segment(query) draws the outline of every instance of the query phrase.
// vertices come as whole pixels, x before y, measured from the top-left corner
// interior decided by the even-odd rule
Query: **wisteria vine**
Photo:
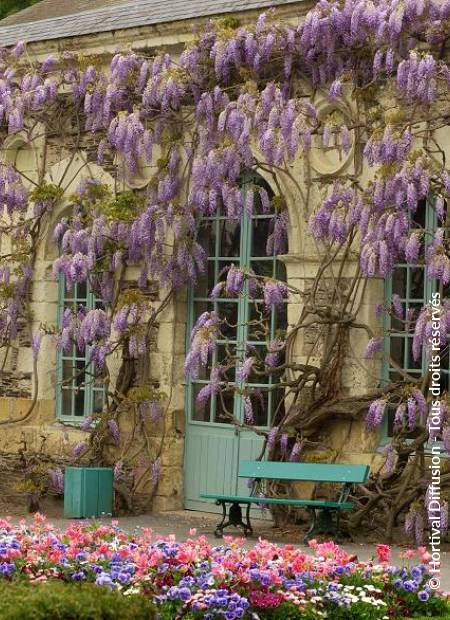
[[[62,189],[41,180],[33,184],[7,159],[0,166],[1,233],[11,239],[13,252],[0,258],[0,335],[3,347],[16,337],[18,321],[26,313],[36,254],[46,222],[51,222],[60,254],[54,265],[54,277],[64,277],[67,289],[88,281],[104,306],[90,311],[83,307],[66,310],[57,341],[61,350],[88,350],[95,373],[104,373],[108,393],[104,425],[87,424],[86,428],[102,428],[120,445],[119,412],[133,401],[140,416],[161,414],[162,395],[129,382],[114,388],[108,373],[108,357],[122,350],[124,366],[149,356],[149,330],[172,295],[188,284],[194,286],[205,273],[207,254],[198,233],[201,222],[220,213],[235,222],[256,212],[274,215],[266,249],[268,257],[304,251],[288,245],[289,221],[296,211],[305,222],[307,251],[316,248],[317,271],[309,290],[229,264],[209,292],[211,300],[241,297],[264,301],[256,322],[266,346],[262,355],[249,347],[242,355],[230,348],[224,358],[212,363],[219,341],[225,338],[228,317],[209,311],[197,317],[184,367],[190,379],[206,373],[211,379],[197,396],[198,407],[228,391],[243,396],[245,419],[231,421],[256,430],[253,405],[261,396],[247,385],[252,375],[275,377],[285,396],[265,436],[265,450],[276,458],[298,460],[313,450],[331,449],[322,438],[328,421],[336,415],[350,420],[367,413],[367,429],[376,430],[394,409],[394,436],[385,451],[385,466],[361,494],[353,526],[377,509],[388,518],[389,534],[406,508],[412,506],[405,528],[409,531],[413,512],[427,522],[418,502],[427,489],[424,455],[428,436],[427,374],[419,378],[403,372],[401,381],[350,399],[345,393],[341,371],[350,357],[349,332],[368,339],[364,359],[383,355],[383,338],[360,319],[361,298],[370,278],[387,278],[398,263],[423,266],[441,294],[441,349],[448,351],[450,325],[448,223],[450,172],[446,167],[446,141],[441,132],[448,126],[450,73],[445,51],[450,32],[450,1],[412,0],[321,0],[296,24],[282,22],[270,10],[245,27],[234,17],[210,22],[178,58],[130,50],[114,55],[109,66],[69,51],[37,63],[20,42],[12,49],[0,49],[0,129],[3,140],[16,133],[27,133],[37,121],[54,136],[54,118],[64,118],[63,140],[68,131],[79,136],[72,149],[82,149],[83,136],[95,137],[97,163],[114,172],[115,189],[86,174],[71,201],[70,215],[55,219]],[[428,345],[432,318],[428,305],[414,312],[396,295],[389,306],[377,308],[412,338],[414,362],[419,363]],[[364,174],[311,175],[311,154],[333,148],[362,166]],[[302,307],[289,330],[270,337],[268,313],[295,299]],[[294,357],[295,341],[312,325],[319,333],[311,353],[300,361]],[[439,436],[450,453],[450,398],[444,393]],[[242,179],[252,169],[270,180],[274,195],[255,183],[242,192]],[[167,297],[159,307],[141,293],[155,281]],[[138,268],[137,288],[124,291],[120,284],[129,268]],[[321,101],[352,110],[343,123],[334,112],[322,113]],[[425,200],[435,216],[432,227],[420,219]],[[42,334],[33,335],[33,351],[36,358]],[[135,177],[146,177],[145,185],[132,190]],[[83,444],[74,448],[78,458],[90,448]],[[151,466],[155,480],[161,471],[157,459]],[[443,475],[444,487],[450,480],[450,474]],[[334,273],[334,262],[343,266]]]

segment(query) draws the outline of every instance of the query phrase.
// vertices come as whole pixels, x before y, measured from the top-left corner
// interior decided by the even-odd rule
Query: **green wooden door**
[[[195,321],[202,312],[214,310],[226,320],[224,339],[220,341],[212,363],[218,364],[225,356],[227,347],[236,357],[236,367],[248,348],[265,350],[267,340],[272,339],[286,327],[286,308],[268,311],[262,299],[252,299],[248,288],[237,298],[222,298],[212,302],[208,295],[216,283],[226,279],[228,268],[233,265],[252,270],[258,275],[284,278],[284,266],[273,256],[267,256],[266,244],[274,222],[274,213],[263,213],[257,188],[262,185],[270,194],[270,189],[260,176],[252,174],[246,176],[243,182],[243,192],[252,191],[255,197],[253,215],[246,214],[239,220],[233,220],[220,213],[214,217],[204,217],[200,228],[199,239],[208,254],[208,268],[196,287],[189,291],[189,307],[188,336]],[[245,480],[238,480],[237,474],[239,461],[257,458],[261,452],[263,439],[252,431],[241,430],[234,424],[230,414],[238,420],[244,420],[244,398],[232,390],[210,398],[204,407],[196,407],[196,396],[208,381],[209,369],[205,369],[204,374],[187,384],[186,405],[185,484],[185,504],[188,509],[215,510],[215,504],[199,497],[201,493],[249,493]],[[248,386],[257,392],[252,401],[255,423],[258,428],[268,428],[281,397],[272,377],[251,376]],[[261,323],[265,324],[265,330],[261,330]]]

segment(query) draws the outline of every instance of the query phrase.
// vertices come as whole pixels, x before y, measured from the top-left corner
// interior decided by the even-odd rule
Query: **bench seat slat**
[[[362,483],[367,481],[370,469],[368,465],[336,464],[312,463],[299,463],[264,461],[242,461],[239,466],[239,477],[250,478],[275,479],[279,480],[345,483]]]
[[[246,504],[251,503],[302,506],[307,506],[319,508],[349,509],[353,508],[353,503],[349,502],[342,502],[342,503],[324,500],[277,498],[252,497],[240,496],[232,496],[212,494],[201,494],[202,498]]]

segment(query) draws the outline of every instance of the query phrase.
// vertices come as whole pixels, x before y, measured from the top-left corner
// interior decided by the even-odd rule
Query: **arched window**
[[[97,375],[89,362],[90,356],[89,346],[83,351],[78,350],[76,345],[72,345],[71,351],[67,353],[59,349],[57,355],[57,370],[56,405],[57,417],[63,421],[81,423],[84,417],[102,410],[104,402],[104,387],[102,378]],[[75,284],[71,291],[67,291],[64,280],[62,277],[59,282],[58,327],[62,326],[64,311],[68,308],[75,310],[82,306],[89,310],[102,307],[102,302],[96,298],[90,287],[89,282],[81,284]]]
[[[260,175],[249,171],[242,177],[242,193],[253,190],[254,202],[252,215],[246,213],[239,219],[230,219],[220,209],[214,217],[204,217],[200,225],[199,242],[208,254],[207,268],[197,285],[189,290],[188,335],[196,319],[204,312],[214,310],[226,321],[223,330],[225,338],[219,342],[213,361],[214,366],[231,355],[236,357],[236,367],[246,351],[248,355],[257,354],[264,359],[267,343],[285,331],[287,324],[287,306],[269,309],[265,305],[263,299],[253,299],[248,290],[248,281],[242,295],[230,298],[222,297],[213,302],[208,295],[217,283],[226,279],[229,267],[233,264],[237,267],[252,271],[257,275],[286,280],[285,267],[274,254],[267,255],[266,248],[268,238],[273,229],[275,213],[264,213],[257,188],[262,186],[271,197],[273,193],[270,187]],[[226,379],[231,384],[229,390],[213,397],[202,407],[196,406],[196,399],[199,392],[209,380],[210,367],[196,380],[190,380],[187,387],[187,405],[189,420],[195,423],[218,424],[230,424],[232,420],[230,413],[237,420],[244,421],[244,396],[231,387],[236,384],[235,368],[228,373]],[[281,390],[276,388],[277,378],[273,375],[252,374],[246,386],[251,392],[255,426],[269,427],[282,400]]]

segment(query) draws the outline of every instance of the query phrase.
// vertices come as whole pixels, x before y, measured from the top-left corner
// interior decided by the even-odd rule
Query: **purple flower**
[[[120,480],[123,476],[124,472],[123,471],[123,460],[118,460],[114,467],[113,474],[114,480],[116,481]]]
[[[237,269],[233,263],[228,271],[225,287],[225,292],[229,295],[239,295],[242,293],[244,285],[244,274],[238,267]]]
[[[269,450],[273,450],[275,446],[278,433],[279,429],[275,425],[269,432],[267,436],[267,446]]]
[[[287,287],[283,282],[271,280],[268,280],[264,285],[263,294],[264,292],[264,300],[267,307],[271,307],[282,304],[284,301],[288,291]]]
[[[253,408],[250,396],[245,396],[243,400],[244,402],[244,418],[247,424],[253,424],[254,422],[254,417]]]
[[[384,447],[383,453],[385,460],[383,467],[383,472],[388,475],[392,473],[395,467],[397,454],[391,443],[389,443]]]
[[[366,359],[372,359],[381,349],[383,345],[384,339],[381,337],[377,338],[371,338],[368,343],[362,358]]]
[[[119,445],[120,439],[120,431],[117,423],[115,419],[110,419],[108,422],[108,427],[115,443]]]
[[[151,468],[151,477],[152,483],[155,487],[157,485],[161,477],[161,461],[159,457],[152,463]]]
[[[86,443],[83,441],[79,441],[75,446],[73,450],[73,454],[76,459],[77,459],[82,455],[86,448]]]
[[[373,430],[378,427],[381,423],[387,403],[386,399],[379,399],[371,403],[368,412],[366,419],[366,423],[369,429]]]
[[[37,360],[41,344],[43,334],[41,330],[32,333],[32,352],[33,360],[35,361]]]
[[[417,405],[416,401],[414,398],[410,397],[407,401],[407,414],[408,426],[409,430],[413,430],[414,429],[416,425]]]
[[[237,368],[236,377],[238,382],[244,382],[248,381],[249,376],[252,370],[254,362],[254,357],[250,357],[245,359],[241,365]]]
[[[15,46],[12,50],[11,54],[17,58],[18,58],[23,55],[23,54],[25,50],[25,43],[21,40],[17,42]]]
[[[80,429],[84,431],[88,431],[89,430],[92,428],[93,418],[92,416],[86,416],[80,426]]]
[[[400,296],[398,294],[394,294],[393,296],[392,294],[392,305],[394,312],[397,317],[402,319],[404,317],[404,313],[403,306]]]
[[[64,475],[61,469],[59,468],[57,469],[51,469],[47,471],[49,475],[52,483],[53,488],[57,493],[62,494],[64,493]]]
[[[331,85],[329,93],[329,97],[332,99],[335,99],[339,97],[342,93],[342,84],[340,80],[336,79]]]
[[[299,459],[301,451],[301,445],[297,440],[294,445],[291,452],[289,459],[292,462],[297,462]]]

